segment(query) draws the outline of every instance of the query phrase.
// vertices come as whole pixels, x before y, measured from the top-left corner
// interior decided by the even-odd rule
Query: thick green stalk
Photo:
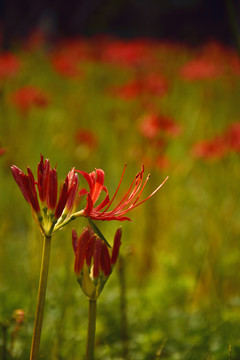
[[[97,302],[98,301],[89,299],[89,304],[88,323],[88,329],[87,340],[86,355],[85,360],[94,360],[94,345],[95,339],[96,319],[96,314]]]
[[[48,274],[49,260],[50,256],[51,240],[51,236],[44,236],[44,242],[41,267],[39,285],[37,303],[35,319],[34,330],[33,334],[31,351],[30,360],[37,360],[38,358],[40,343],[41,334],[42,326],[44,311],[45,299],[47,282]]]

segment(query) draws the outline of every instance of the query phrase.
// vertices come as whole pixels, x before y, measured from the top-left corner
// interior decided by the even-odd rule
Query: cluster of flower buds
[[[38,167],[37,181],[35,181],[32,171],[28,166],[26,175],[19,168],[14,165],[11,168],[13,176],[21,191],[25,199],[31,207],[36,218],[44,235],[49,236],[53,234],[57,230],[62,227],[64,221],[71,216],[76,196],[78,191],[79,183],[78,176],[73,168],[67,175],[58,198],[58,181],[56,168],[52,169],[48,159],[44,160],[42,154]]]
[[[89,227],[86,227],[78,239],[76,230],[72,230],[72,242],[75,255],[75,272],[79,283],[83,291],[88,298],[92,300],[96,300],[102,290],[112,271],[112,269],[116,262],[118,257],[121,240],[121,228],[117,229],[114,239],[113,247],[110,255],[108,243],[101,238]]]

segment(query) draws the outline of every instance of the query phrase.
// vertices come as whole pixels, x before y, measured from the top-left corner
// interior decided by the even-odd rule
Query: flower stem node
[[[104,240],[97,235],[90,227],[86,227],[78,239],[76,230],[73,228],[72,235],[72,242],[75,255],[75,265],[74,269],[79,283],[86,296],[91,300],[96,300],[103,289],[108,279],[117,260],[118,255],[121,242],[121,228],[117,229],[114,239],[113,247],[109,252],[109,248]]]

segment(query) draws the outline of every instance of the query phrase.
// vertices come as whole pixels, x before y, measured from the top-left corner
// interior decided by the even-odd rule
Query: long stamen
[[[142,182],[143,178],[143,173],[141,170],[141,172],[137,174],[135,181],[136,181],[135,186],[133,190],[130,195],[129,195],[127,200],[124,202],[125,199],[128,194],[128,192],[126,195],[122,200],[116,207],[112,212],[118,212],[125,208],[134,197],[137,193],[141,187]],[[133,184],[132,182],[131,186]],[[136,180],[137,178],[137,182]]]
[[[108,205],[103,212],[104,213],[106,212],[111,205],[117,194],[119,189],[122,182],[123,177],[127,166],[127,164],[125,164],[124,167],[119,183],[115,192],[111,200]]]
[[[146,185],[146,184],[148,181],[150,177],[150,175],[149,173],[139,193],[137,197],[131,206],[134,206],[137,202],[141,195]]]
[[[146,201],[156,193],[164,184],[167,180],[168,179],[168,175],[163,182],[159,185],[157,189],[156,189],[146,198],[140,202],[129,208],[125,210],[120,214],[123,215],[127,212],[135,208],[140,205]]]

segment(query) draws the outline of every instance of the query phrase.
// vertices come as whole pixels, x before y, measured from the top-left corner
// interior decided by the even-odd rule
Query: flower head
[[[107,211],[113,202],[118,192],[120,185],[122,181],[126,166],[125,166],[118,186],[114,195],[112,199],[110,200],[107,188],[104,184],[105,175],[103,169],[97,169],[89,174],[83,171],[75,170],[84,176],[89,186],[89,192],[85,189],[80,190],[79,194],[82,196],[87,194],[87,204],[84,210],[84,216],[94,220],[100,220],[104,221],[109,220],[118,220],[120,221],[129,220],[131,219],[123,215],[138,206],[154,195],[161,187],[165,182],[168,179],[166,178],[161,185],[146,198],[139,202],[140,197],[150,176],[149,174],[143,184],[144,167],[143,166],[140,172],[136,175],[129,188],[129,189],[119,202],[114,208],[113,210]],[[106,194],[104,199],[99,205],[95,206],[96,203],[102,191]]]
[[[71,215],[78,189],[78,176],[75,172],[74,168],[68,173],[58,197],[58,181],[56,168],[52,169],[48,159],[44,160],[42,154],[38,166],[37,177],[37,181],[35,181],[33,173],[28,166],[26,175],[17,166],[13,165],[11,168],[13,176],[21,191],[25,199],[31,207],[34,215],[38,221],[42,231],[45,235],[49,235],[55,232],[56,228],[60,226],[66,218],[68,219]]]
[[[97,236],[91,228],[87,226],[78,239],[76,230],[73,229],[72,234],[72,242],[75,255],[75,262],[74,269],[79,283],[87,297],[93,300],[99,296],[112,271],[112,269],[116,262],[118,257],[121,240],[121,228],[117,229],[114,239],[113,249],[110,251],[104,240]]]
[[[47,106],[49,103],[49,98],[47,94],[40,89],[32,86],[26,86],[19,89],[14,93],[12,95],[12,100],[15,105],[19,110],[23,112],[27,112],[33,107],[43,108]]]
[[[12,77],[18,73],[20,68],[20,60],[13,54],[9,52],[5,52],[0,55],[0,80],[5,79],[11,78]]]

